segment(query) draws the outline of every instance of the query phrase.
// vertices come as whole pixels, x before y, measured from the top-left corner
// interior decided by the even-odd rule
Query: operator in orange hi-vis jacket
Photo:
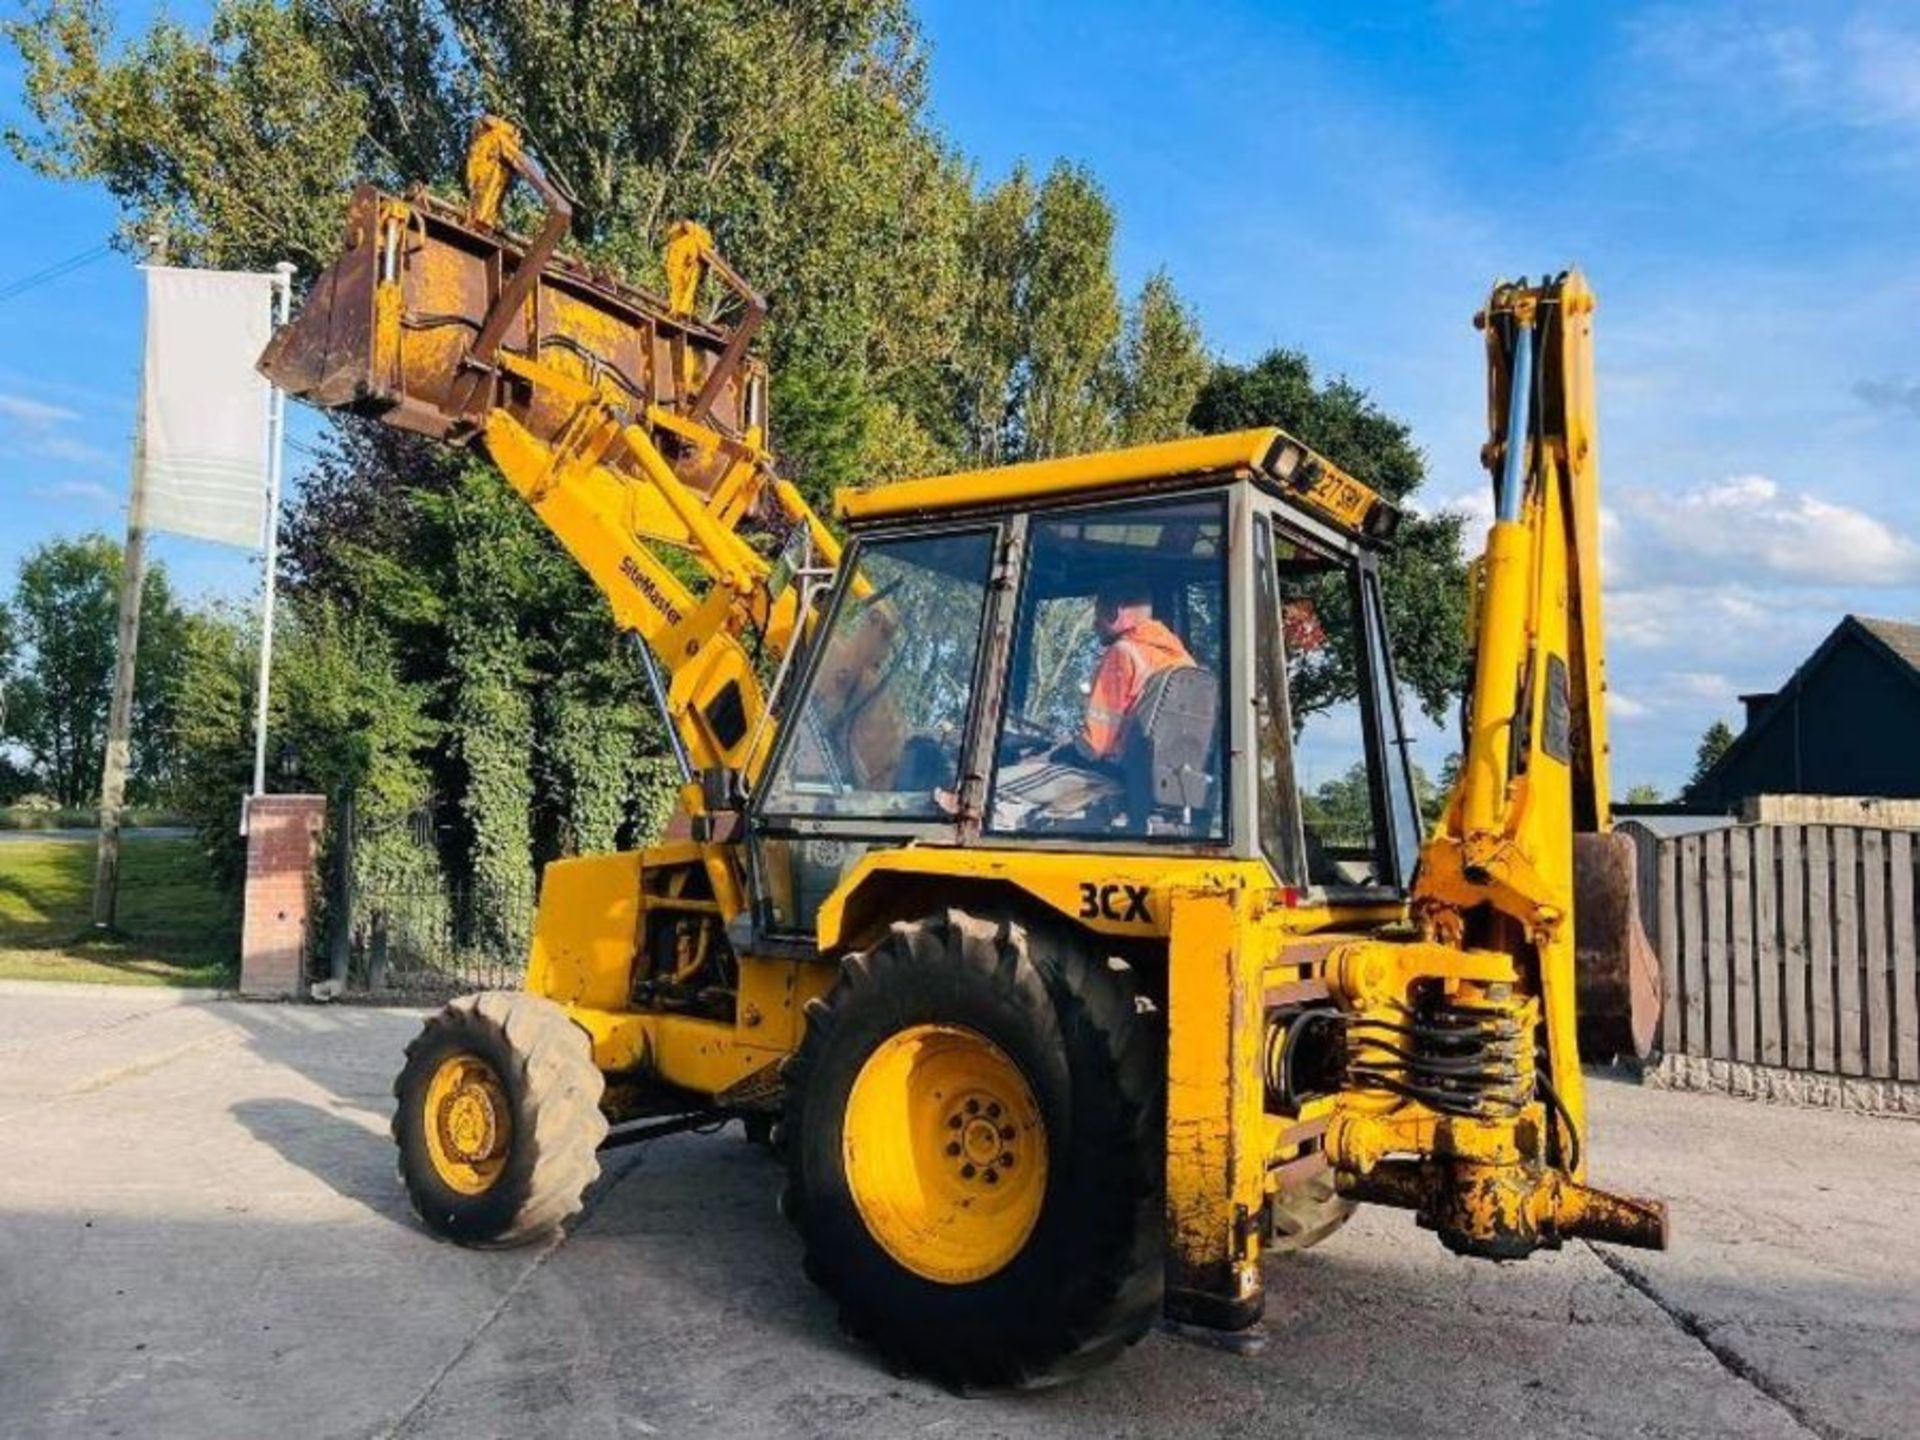
[[[1118,759],[1124,723],[1151,677],[1165,669],[1192,666],[1195,662],[1180,637],[1154,617],[1150,592],[1138,583],[1117,582],[1101,589],[1096,599],[1095,626],[1106,649],[1094,677],[1083,728],[1075,746],[1083,755],[1099,762]]]

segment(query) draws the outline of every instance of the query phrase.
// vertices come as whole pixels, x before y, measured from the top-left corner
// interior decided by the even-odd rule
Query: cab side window
[[[988,807],[988,828],[997,833],[1217,840],[1225,835],[1225,500],[1211,494],[1202,498],[1092,507],[1034,520],[1028,532],[1024,584],[1013,631],[1012,653]]]
[[[1297,800],[1304,838],[1307,882],[1318,887],[1384,884],[1378,858],[1367,730],[1360,685],[1363,633],[1358,624],[1352,573],[1346,567],[1282,541],[1277,558],[1281,642],[1286,656],[1286,678],[1294,733],[1292,743]]]
[[[1262,610],[1256,691],[1263,847],[1282,879],[1322,887],[1405,886],[1411,877],[1419,841],[1419,827],[1376,579],[1362,566],[1326,555],[1262,520],[1256,536]],[[1295,817],[1303,853],[1294,852]]]

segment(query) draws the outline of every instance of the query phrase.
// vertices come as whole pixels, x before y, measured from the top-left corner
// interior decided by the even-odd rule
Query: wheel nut
[[[989,1168],[984,1173],[984,1178],[989,1184],[996,1183],[998,1177],[995,1169]]]
[[[962,1117],[957,1113],[950,1117],[947,1123],[948,1128],[955,1130],[960,1129],[963,1123]]]
[[[961,1166],[961,1174],[963,1179],[973,1179],[977,1173],[974,1165],[968,1163]]]
[[[1012,1168],[1015,1162],[1015,1158],[1012,1153],[1007,1152],[1000,1155],[996,1163],[1003,1168]]]
[[[986,1112],[989,1118],[997,1119],[1001,1113],[1001,1106],[996,1102],[994,1103],[989,1103],[986,1108]]]
[[[970,1115],[977,1115],[981,1108],[980,1103],[977,1098],[970,1098],[965,1105],[966,1113]]]
[[[999,1128],[998,1132],[999,1138],[1003,1141],[1010,1141],[1014,1138],[1015,1130],[1009,1125],[1004,1125]]]
[[[961,1145],[956,1141],[949,1142],[945,1148],[946,1154],[951,1157],[957,1157],[961,1152]]]

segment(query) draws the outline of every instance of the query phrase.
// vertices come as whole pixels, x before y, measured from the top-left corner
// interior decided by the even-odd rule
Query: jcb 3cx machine
[[[766,306],[692,223],[668,236],[665,297],[613,282],[560,253],[570,207],[501,121],[478,127],[465,205],[362,188],[352,200],[344,250],[261,360],[274,382],[313,403],[482,450],[595,581],[645,658],[685,781],[670,837],[643,851],[562,859],[545,868],[524,991],[463,997],[426,1022],[395,1085],[401,1174],[426,1224],[468,1245],[527,1242],[573,1215],[606,1146],[735,1117],[785,1158],[784,1208],[804,1238],[806,1271],[889,1361],[967,1388],[1042,1383],[1109,1360],[1161,1317],[1232,1333],[1260,1319],[1263,1257],[1312,1246],[1362,1201],[1407,1207],[1453,1251],[1509,1260],[1572,1238],[1661,1247],[1665,1207],[1590,1187],[1580,1057],[1644,1054],[1656,1023],[1658,978],[1634,917],[1631,865],[1610,834],[1589,290],[1578,273],[1495,288],[1484,312],[1495,523],[1472,573],[1473,664],[1459,779],[1431,824],[1417,806],[1381,593],[1397,514],[1364,485],[1280,430],[1247,431],[841,492],[832,531],[775,467],[763,369],[749,345]],[[500,228],[501,200],[515,175],[539,192],[545,217],[531,240]]]

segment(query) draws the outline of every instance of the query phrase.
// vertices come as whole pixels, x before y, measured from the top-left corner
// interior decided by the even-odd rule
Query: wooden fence
[[[1920,988],[1916,974],[1916,858],[1920,836],[1910,831],[1835,825],[1755,824],[1665,839],[1653,847],[1655,940],[1663,962],[1662,1048],[1667,1052],[1829,1074],[1920,1081]]]

